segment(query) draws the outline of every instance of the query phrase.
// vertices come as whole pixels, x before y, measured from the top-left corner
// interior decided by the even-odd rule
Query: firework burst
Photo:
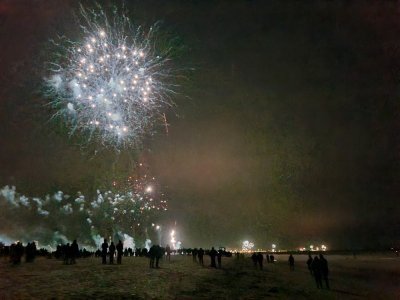
[[[172,91],[171,85],[172,71],[168,65],[172,48],[163,44],[161,48],[157,48],[157,33],[156,26],[151,27],[146,31],[139,27],[134,27],[128,17],[124,14],[113,16],[111,23],[103,11],[89,11],[81,6],[81,13],[83,21],[80,25],[82,36],[81,41],[74,41],[64,37],[53,43],[57,46],[59,60],[50,64],[51,75],[46,81],[48,92],[52,98],[52,102],[58,110],[57,115],[66,117],[72,134],[76,131],[88,134],[89,139],[96,138],[105,145],[111,145],[115,147],[139,145],[143,137],[150,132],[154,125],[163,115],[163,109],[173,104],[169,96]]]

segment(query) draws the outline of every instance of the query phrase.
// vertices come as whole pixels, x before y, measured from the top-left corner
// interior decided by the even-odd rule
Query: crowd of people
[[[8,256],[11,263],[16,265],[20,264],[24,254],[26,263],[32,263],[37,255],[56,258],[62,260],[64,264],[69,265],[76,264],[76,259],[82,257],[91,257],[89,256],[101,257],[102,264],[107,264],[107,256],[109,264],[114,264],[115,257],[117,264],[122,264],[122,257],[136,256],[137,257],[149,257],[149,268],[160,268],[160,260],[164,255],[167,261],[171,261],[171,254],[178,254],[177,250],[171,250],[169,244],[164,248],[159,245],[152,245],[147,251],[147,248],[124,248],[121,240],[115,245],[112,240],[109,244],[106,238],[99,249],[95,252],[88,251],[84,248],[80,250],[76,239],[70,244],[58,245],[55,252],[49,252],[45,249],[37,249],[35,242],[30,242],[24,247],[21,242],[14,243],[9,246],[0,243],[0,256]],[[179,254],[184,255],[191,255],[194,263],[204,266],[204,255],[210,256],[210,268],[222,268],[222,256],[229,257],[233,255],[223,249],[216,250],[213,246],[209,251],[202,248],[186,249],[180,249]],[[316,283],[317,288],[320,289],[324,287],[330,289],[328,274],[329,275],[328,263],[323,254],[316,255],[313,259],[310,253],[306,263],[309,271]],[[275,258],[273,254],[264,254],[260,252],[254,252],[250,257],[256,269],[263,270],[264,257],[268,263],[275,263]],[[290,254],[288,259],[289,271],[295,271],[295,261],[294,256]],[[237,259],[243,258],[245,254],[239,252],[235,254]]]

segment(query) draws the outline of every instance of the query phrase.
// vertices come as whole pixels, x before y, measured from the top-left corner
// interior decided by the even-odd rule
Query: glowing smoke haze
[[[25,242],[36,240],[43,246],[54,248],[57,244],[70,242],[74,239],[78,239],[79,243],[84,246],[98,248],[105,238],[119,239],[123,240],[126,247],[140,247],[147,246],[149,242],[148,229],[162,211],[166,211],[166,199],[160,199],[143,197],[140,190],[115,193],[108,191],[103,193],[99,191],[96,199],[92,201],[86,200],[84,196],[80,194],[76,197],[69,196],[60,191],[52,195],[43,198],[33,197],[27,197],[18,193],[15,187],[6,186],[0,190],[0,217],[2,221],[2,226],[0,234],[1,240],[6,242],[18,240]]]

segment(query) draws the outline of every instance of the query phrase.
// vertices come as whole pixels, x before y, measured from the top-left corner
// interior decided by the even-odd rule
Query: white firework
[[[71,134],[76,131],[88,133],[90,139],[94,137],[99,139],[103,144],[117,147],[124,146],[135,146],[139,145],[143,137],[150,132],[157,120],[163,115],[162,110],[173,104],[169,96],[172,91],[170,81],[172,74],[168,64],[172,48],[157,49],[155,27],[150,27],[146,32],[139,27],[135,28],[125,14],[113,15],[111,24],[103,10],[96,12],[80,8],[84,23],[80,25],[83,37],[80,41],[73,41],[64,37],[54,44],[60,47],[59,56],[64,56],[62,62],[51,62],[51,75],[46,81],[52,100],[58,110],[57,114],[66,117],[69,123]]]

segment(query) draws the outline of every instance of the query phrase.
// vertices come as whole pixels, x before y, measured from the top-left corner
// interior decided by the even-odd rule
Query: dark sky
[[[178,231],[185,245],[215,245],[238,246],[243,239],[255,240],[256,246],[263,247],[275,242],[284,247],[296,247],[311,242],[323,242],[335,248],[391,244],[397,241],[400,233],[399,212],[399,120],[400,6],[395,2],[355,1],[255,1],[175,1],[135,0],[127,5],[138,23],[152,23],[160,19],[164,28],[178,37],[186,47],[176,63],[180,67],[195,68],[180,87],[176,110],[169,115],[170,131],[168,136],[160,133],[147,144],[145,152],[153,172],[168,191],[170,210],[166,219],[176,220]],[[48,39],[70,31],[75,26],[71,15],[76,6],[75,1],[1,0],[0,9],[0,185],[15,184],[23,192],[41,195],[51,190],[60,189],[73,191],[92,181],[103,159],[108,162],[116,158],[112,153],[90,160],[60,126],[48,123],[51,109],[42,105],[47,102],[40,93],[40,82],[44,75],[43,59],[46,55]]]

